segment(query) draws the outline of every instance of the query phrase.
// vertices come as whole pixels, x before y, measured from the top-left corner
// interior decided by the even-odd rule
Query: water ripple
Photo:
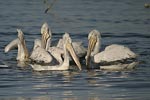
[[[145,9],[144,6],[145,2],[141,0],[138,0],[135,2],[131,0],[118,1],[110,0],[72,0],[69,2],[65,0],[62,1],[60,0],[55,3],[53,7],[48,14],[43,14],[46,6],[42,1],[20,0],[7,0],[7,2],[4,0],[0,0],[1,15],[0,16],[1,20],[0,27],[0,54],[1,58],[0,61],[0,65],[6,65],[7,67],[0,66],[0,99],[7,99],[18,100],[22,99],[27,100],[31,99],[36,100],[45,100],[52,99],[57,100],[61,99],[68,100],[100,100],[98,99],[107,100],[114,100],[118,99],[129,100],[133,99],[137,100],[141,100],[145,99],[150,98],[150,84],[149,86],[150,81],[149,76],[150,78],[150,61],[149,63],[150,55],[149,48],[150,38],[150,30],[149,26],[150,22],[149,14],[149,9]],[[29,51],[33,50],[32,49],[33,43],[36,38],[41,38],[40,28],[43,22],[48,22],[52,30],[53,34],[52,42],[57,43],[58,39],[62,38],[63,32],[69,32],[71,37],[72,37],[73,41],[82,41],[84,46],[87,47],[88,43],[88,34],[91,30],[96,29],[100,31],[102,36],[102,45],[101,50],[104,50],[105,47],[111,44],[119,44],[124,45],[128,47],[140,56],[138,56],[139,65],[136,69],[129,71],[104,71],[97,69],[87,70],[83,60],[83,70],[81,71],[71,69],[67,71],[55,71],[37,72],[33,71],[31,67],[27,65],[26,67],[20,67],[17,63],[16,59],[17,51],[13,50],[8,53],[4,53],[4,48],[9,42],[17,37],[17,33],[16,28],[20,28],[23,30]],[[47,1],[51,4],[50,0]]]

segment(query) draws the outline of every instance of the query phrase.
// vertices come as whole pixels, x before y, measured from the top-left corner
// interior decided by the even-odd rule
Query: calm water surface
[[[43,13],[46,8],[42,0],[1,0],[0,3],[0,71],[0,99],[25,100],[36,100],[40,99],[45,100],[53,99],[62,100],[78,100],[76,99],[85,100],[114,100],[118,99],[125,100],[142,100],[150,98],[150,53],[149,51],[150,47],[150,9],[144,8],[144,3],[149,2],[149,0],[57,0],[52,9],[47,14]],[[98,69],[95,69],[88,71],[85,69],[81,71],[76,70],[62,71],[34,72],[29,66],[25,68],[19,67],[15,59],[17,52],[15,49],[7,54],[4,53],[4,48],[9,42],[17,37],[16,28],[21,28],[24,32],[27,43],[28,49],[31,51],[33,44],[34,39],[40,38],[40,27],[44,22],[48,22],[54,34],[53,39],[54,42],[60,38],[64,32],[69,32],[74,42],[75,41],[82,40],[85,46],[87,47],[87,36],[90,30],[95,29],[99,30],[102,34],[102,50],[106,46],[115,43],[124,45],[130,48],[139,55],[138,59],[140,63],[136,69],[129,71],[116,72],[114,71],[102,71]],[[50,4],[53,0],[49,0]],[[8,66],[1,66],[6,65]]]

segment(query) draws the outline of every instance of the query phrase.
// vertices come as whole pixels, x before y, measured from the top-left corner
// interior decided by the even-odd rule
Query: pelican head
[[[77,56],[76,55],[76,54],[72,45],[72,41],[68,33],[65,33],[63,36],[64,48],[66,48],[70,54],[77,65],[80,70],[81,70],[81,65]]]
[[[89,33],[88,38],[89,43],[88,44],[88,48],[86,58],[86,66],[89,66],[91,56],[93,56],[97,53],[99,52],[100,46],[100,41],[99,43],[100,37],[100,32],[97,30],[93,30]]]
[[[24,35],[21,29],[17,29],[18,34],[18,38],[23,45],[24,39]]]
[[[48,50],[48,48],[50,45],[50,41],[52,34],[50,29],[49,28],[48,24],[46,22],[42,25],[41,29],[42,39],[41,38],[42,43],[43,44],[41,44],[44,49]]]
[[[28,61],[29,59],[29,55],[26,45],[24,37],[24,35],[21,29],[17,29],[18,35],[18,41],[19,39],[18,44],[18,53],[17,60],[22,61]]]

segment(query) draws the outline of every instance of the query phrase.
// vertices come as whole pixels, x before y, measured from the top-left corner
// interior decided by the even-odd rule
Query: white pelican
[[[18,38],[9,43],[5,48],[5,53],[6,53],[15,47],[19,46],[18,47],[18,51],[17,58],[16,59],[20,61],[29,61],[29,55],[26,45],[23,33],[22,32],[20,29],[17,29],[18,33]]]
[[[41,32],[42,36],[41,40],[39,39],[35,39],[34,44],[33,50],[31,54],[30,59],[32,59],[34,61],[39,62],[50,63],[51,62],[53,58],[52,57],[48,51],[49,47],[51,44],[51,30],[49,28],[47,23],[44,23],[41,28]]]
[[[25,41],[23,31],[22,33],[21,29],[17,29],[18,34],[18,38],[9,43],[5,48],[5,53],[6,53],[15,47],[18,47],[18,51],[17,58],[15,58],[19,61],[23,62],[30,61],[29,57],[30,58],[31,58],[39,62],[44,61],[46,63],[47,63],[51,62],[52,58],[50,54],[43,49],[44,48],[39,47],[39,43],[38,42],[40,41],[36,40],[35,39],[35,44],[34,48],[32,52],[33,53],[36,55],[32,56],[34,55],[29,56],[29,53],[27,49]]]
[[[112,62],[119,61],[123,61],[127,59],[137,58],[136,57],[138,56],[128,48],[122,45],[114,44],[111,45],[106,47],[104,51],[100,52],[99,53],[101,42],[101,36],[100,32],[96,30],[93,30],[89,33],[88,38],[89,41],[87,54],[86,57],[86,64],[88,67],[91,60],[90,61],[91,56],[93,61],[95,63]]]
[[[51,65],[53,66],[49,65],[44,65],[34,64],[30,64],[33,69],[34,70],[38,71],[49,70],[68,70],[70,65],[69,64],[69,53],[70,53],[73,59],[81,71],[81,65],[76,55],[72,46],[72,41],[68,33],[65,33],[63,36],[63,40],[64,44],[63,42],[64,56],[64,60],[62,64],[56,65]]]
[[[34,42],[38,45],[40,46],[38,47],[41,47],[51,54],[59,63],[62,63],[63,61],[61,55],[65,54],[64,53],[64,52],[63,48],[60,48],[55,46],[51,46],[52,33],[47,23],[45,23],[42,25],[41,32],[42,36],[41,41],[39,40],[35,40],[38,42]],[[34,58],[36,54],[34,54],[34,52],[32,54]]]

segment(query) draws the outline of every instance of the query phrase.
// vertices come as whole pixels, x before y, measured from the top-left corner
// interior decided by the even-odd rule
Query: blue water
[[[144,8],[144,4],[150,1],[148,0],[57,0],[51,10],[46,14],[44,12],[47,6],[42,2],[45,0],[1,0],[0,3],[0,65],[8,65],[6,66],[0,66],[0,99],[10,99],[35,100],[39,99],[46,100],[52,99],[63,100],[78,100],[76,99],[85,100],[114,100],[118,99],[127,100],[142,100],[150,98],[150,53],[149,51],[150,47],[150,9]],[[115,43],[124,45],[128,47],[133,51],[139,55],[138,58],[139,64],[136,69],[129,71],[124,71],[120,72],[114,71],[103,71],[98,69],[94,69],[89,71],[85,69],[81,71],[74,70],[64,71],[34,72],[30,66],[24,68],[17,65],[17,61],[15,60],[17,52],[15,49],[7,54],[4,53],[4,48],[9,42],[17,37],[16,29],[21,28],[24,32],[27,43],[28,49],[31,51],[33,44],[34,39],[40,38],[40,31],[41,25],[45,22],[47,22],[51,28],[53,32],[53,41],[55,42],[61,37],[64,32],[69,32],[74,42],[75,41],[83,41],[85,47],[87,47],[87,38],[88,34],[92,29],[96,29],[100,31],[102,35],[102,50],[106,46]],[[48,0],[49,3],[53,2],[52,0]]]

